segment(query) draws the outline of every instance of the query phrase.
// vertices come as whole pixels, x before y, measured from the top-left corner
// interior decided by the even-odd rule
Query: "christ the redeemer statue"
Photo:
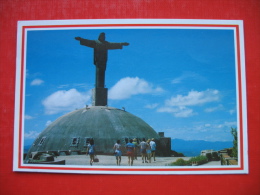
[[[115,49],[122,49],[124,45],[125,46],[127,46],[130,44],[125,42],[121,43],[117,43],[109,42],[105,40],[105,33],[100,33],[98,40],[92,40],[86,39],[79,37],[75,37],[76,40],[80,41],[80,44],[94,49],[94,64],[96,67],[96,85],[95,83],[96,88],[104,88],[105,86],[105,75],[106,65],[108,57],[108,50]]]
[[[94,106],[106,106],[107,104],[107,88],[105,88],[105,75],[106,65],[108,57],[108,50],[115,49],[122,49],[124,45],[125,46],[127,46],[130,44],[126,42],[118,43],[109,42],[105,40],[105,33],[100,33],[98,40],[92,40],[86,39],[79,37],[75,37],[76,40],[80,41],[80,44],[94,49],[94,64],[96,67],[96,79],[95,88],[93,89],[92,104]]]

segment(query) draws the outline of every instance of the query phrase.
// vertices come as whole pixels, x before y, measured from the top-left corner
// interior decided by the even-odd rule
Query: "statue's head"
[[[103,32],[101,33],[100,34],[98,40],[102,42],[106,41],[105,40],[105,33]]]

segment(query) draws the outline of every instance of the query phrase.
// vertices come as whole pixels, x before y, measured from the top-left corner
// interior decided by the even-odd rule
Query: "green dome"
[[[62,151],[75,150],[86,151],[86,147],[89,140],[92,138],[94,139],[97,152],[104,153],[111,153],[115,142],[120,139],[123,146],[130,139],[137,138],[138,140],[152,138],[159,139],[159,136],[151,126],[138,117],[130,113],[120,109],[103,106],[92,106],[71,112],[59,118],[48,126],[38,137],[34,142],[29,151],[29,153],[37,151]]]

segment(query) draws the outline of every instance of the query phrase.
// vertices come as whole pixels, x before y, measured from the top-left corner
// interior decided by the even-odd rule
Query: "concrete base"
[[[107,88],[93,88],[92,91],[92,106],[107,106],[107,102],[108,90]]]

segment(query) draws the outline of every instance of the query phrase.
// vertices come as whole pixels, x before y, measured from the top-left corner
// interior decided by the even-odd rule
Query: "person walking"
[[[126,145],[127,154],[128,158],[128,164],[129,166],[133,166],[133,162],[134,158],[135,147],[133,143],[132,144],[133,140],[131,139],[130,138],[130,143],[129,141]]]
[[[87,155],[91,156],[90,157],[90,163],[91,167],[94,161],[95,151],[94,139],[91,139],[89,145],[88,143],[87,151]]]
[[[147,159],[150,164],[151,162],[151,152],[150,139],[148,139],[147,142],[147,149],[146,147]]]
[[[154,158],[154,161],[156,161],[155,156],[156,148],[156,144],[154,138],[152,138],[151,142],[150,140],[151,152],[151,158]]]
[[[136,138],[134,138],[132,143],[135,145],[134,159],[137,160],[137,157],[138,153],[137,155],[138,151],[138,143]]]
[[[142,163],[144,163],[144,162],[148,163],[146,160],[147,156],[146,149],[148,144],[145,142],[145,138],[143,138],[141,143],[140,144],[140,150],[142,157]]]
[[[114,149],[114,153],[116,158],[116,162],[118,166],[120,166],[122,153],[121,148],[120,140],[117,140],[117,141],[114,146],[113,149]]]

